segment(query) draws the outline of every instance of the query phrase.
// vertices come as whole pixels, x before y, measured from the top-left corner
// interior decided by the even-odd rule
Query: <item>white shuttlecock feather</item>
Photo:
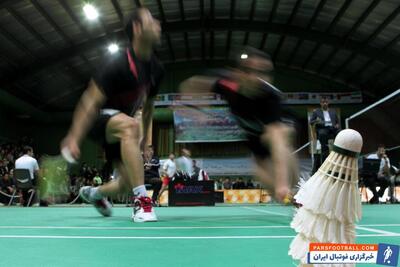
[[[293,259],[300,260],[301,264],[306,264],[309,243],[354,243],[355,239],[355,223],[361,219],[361,201],[358,188],[358,155],[361,151],[362,145],[362,137],[356,130],[347,129],[340,132],[335,139],[333,150],[315,174],[309,180],[304,183],[300,184],[300,188],[294,199],[303,206],[296,213],[290,226],[298,233],[290,245],[289,254]],[[341,266],[355,266],[350,264]],[[324,267],[337,265],[324,265]]]

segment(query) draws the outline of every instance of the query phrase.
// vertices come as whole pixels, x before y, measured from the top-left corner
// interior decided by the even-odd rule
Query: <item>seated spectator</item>
[[[373,192],[373,196],[369,202],[372,203],[379,203],[379,198],[382,197],[386,189],[391,185],[390,180],[390,167],[391,169],[390,159],[387,157],[385,147],[384,145],[378,145],[378,149],[376,154],[372,154],[367,157],[367,159],[375,159],[380,160],[380,164],[378,172],[375,177],[373,177],[370,179],[366,179],[365,182],[366,186]],[[376,190],[377,185],[380,187],[378,193]],[[390,198],[393,198],[392,193]]]
[[[18,169],[28,169],[30,174],[30,175],[33,185],[36,185],[38,178],[37,180],[39,169],[38,163],[37,160],[32,156],[34,155],[32,147],[26,146],[25,146],[23,150],[23,155],[15,161],[15,168]],[[23,197],[22,196],[23,201],[22,202],[24,206],[28,204],[28,200],[30,196],[30,190],[26,191],[27,190],[21,192]],[[33,201],[31,201],[31,206],[33,203]]]
[[[240,179],[239,177],[233,185],[233,189],[245,189],[246,187],[244,182],[242,178],[240,176]]]
[[[246,187],[248,189],[254,189],[255,187],[253,182],[252,179],[248,179],[250,180],[247,180]]]
[[[226,178],[223,183],[223,189],[228,190],[228,189],[232,189],[232,184],[229,178]]]
[[[15,192],[13,191],[15,190],[13,181],[10,179],[10,175],[7,173],[5,174],[4,174],[0,180],[0,191],[1,191],[6,194],[11,195]],[[0,193],[0,202],[4,204],[8,204],[10,199],[10,198]]]
[[[99,176],[95,176],[92,181],[92,185],[93,187],[97,187],[101,185],[102,185],[102,178]]]
[[[146,184],[150,184],[152,186],[153,192],[152,198],[154,205],[158,206],[157,200],[162,186],[162,182],[159,174],[160,162],[159,158],[155,155],[153,146],[149,145],[147,149],[145,151],[143,155],[144,159],[144,174],[145,182]]]
[[[33,157],[34,153],[32,147],[26,146],[25,146],[23,151],[23,155],[15,161],[15,168],[18,169],[28,169],[29,171],[32,182],[35,184],[36,182],[35,178],[38,177],[39,168],[37,160]]]
[[[1,177],[8,173],[9,173],[9,171],[8,167],[3,160],[0,160],[0,175]]]
[[[216,190],[222,190],[223,188],[223,179],[221,178],[215,181],[216,185]]]

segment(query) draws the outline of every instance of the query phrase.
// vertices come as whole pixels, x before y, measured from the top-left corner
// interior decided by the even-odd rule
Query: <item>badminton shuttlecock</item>
[[[310,243],[354,243],[355,239],[355,223],[361,219],[361,201],[358,186],[358,156],[361,151],[362,145],[362,137],[357,131],[349,129],[340,131],[335,140],[332,151],[317,172],[306,182],[302,185],[298,192],[294,197],[297,203],[301,203],[302,207],[298,209],[292,221],[291,227],[298,233],[290,245],[289,254],[293,259],[300,260],[301,264],[307,264],[307,254]],[[324,264],[323,267],[332,266],[338,266],[340,265],[328,265]],[[354,266],[342,264],[341,266]]]

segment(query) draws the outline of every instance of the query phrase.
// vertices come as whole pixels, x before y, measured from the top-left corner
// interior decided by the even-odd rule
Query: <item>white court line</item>
[[[241,208],[249,210],[257,211],[258,212],[270,214],[283,216],[288,217],[292,217],[292,215],[282,213],[278,212],[269,211],[267,210],[254,208],[248,207],[241,207]]]
[[[166,239],[290,239],[296,236],[63,236],[41,235],[0,235],[0,239],[61,239],[143,239],[150,240],[159,239],[157,240]],[[383,234],[367,234],[365,235],[359,235],[356,237],[400,237],[400,234],[389,235]]]
[[[9,238],[19,238],[42,239],[276,239],[293,238],[296,236],[66,236],[32,235],[0,235],[0,239]]]
[[[400,226],[400,224],[363,224],[365,225],[361,225],[359,226],[372,227],[380,227],[378,226],[384,227],[388,227],[392,226],[397,227],[395,226]]]
[[[371,232],[376,233],[387,235],[397,235],[398,233],[391,232],[377,229],[373,228],[366,227],[360,226],[356,226],[356,229],[363,230]]]
[[[60,226],[0,226],[0,230],[3,229],[57,229],[80,230],[182,230],[199,229],[197,230],[208,229],[265,229],[288,228],[292,228],[288,225],[267,225],[265,226],[261,225],[256,226],[170,226],[148,227],[119,227],[97,226]],[[397,234],[394,232],[390,232],[372,228],[368,228],[368,226],[379,226],[383,227],[392,226],[400,226],[400,224],[367,224],[363,225],[358,225],[357,228],[361,230],[384,234]]]
[[[181,226],[151,227],[103,227],[67,226],[0,226],[0,229],[74,229],[81,230],[79,229],[86,230],[172,230],[199,229],[252,229],[285,228],[290,228],[290,226],[278,225],[273,226],[203,226]]]

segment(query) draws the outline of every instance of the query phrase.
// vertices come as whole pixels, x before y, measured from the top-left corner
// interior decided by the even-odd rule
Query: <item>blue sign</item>
[[[399,247],[398,245],[386,244],[381,243],[379,244],[378,245],[378,249],[377,264],[381,265],[392,266],[396,266],[398,265]]]

